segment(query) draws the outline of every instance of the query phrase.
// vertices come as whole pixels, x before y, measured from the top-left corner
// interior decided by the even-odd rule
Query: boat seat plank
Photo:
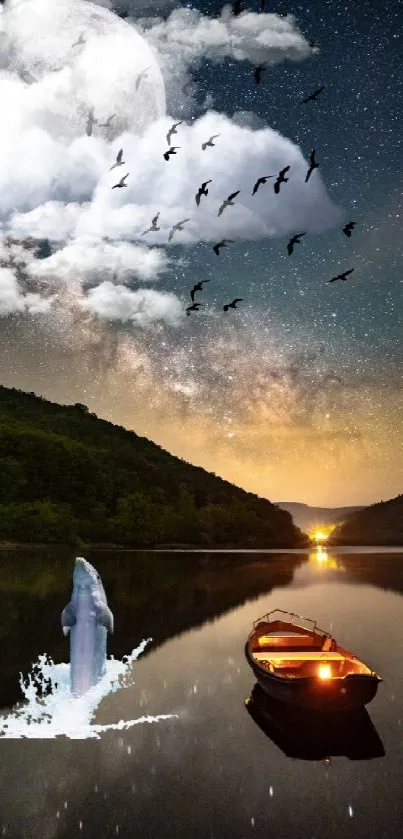
[[[312,636],[293,633],[283,633],[279,634],[261,635],[258,640],[259,646],[270,645],[279,645],[283,640],[294,645],[313,645],[314,643]]]
[[[299,660],[303,661],[307,660],[332,661],[341,661],[345,660],[345,656],[341,655],[340,653],[328,651],[324,653],[319,650],[317,652],[291,651],[284,650],[279,652],[267,650],[268,651],[253,651],[253,657],[258,661],[265,660],[269,661],[292,660]]]

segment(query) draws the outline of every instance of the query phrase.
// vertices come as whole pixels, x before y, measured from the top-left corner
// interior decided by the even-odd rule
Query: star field
[[[306,233],[289,257],[286,246],[291,234],[235,242],[215,256],[209,241],[186,245],[172,243],[169,249],[170,266],[158,280],[158,290],[175,294],[187,307],[190,303],[189,289],[200,280],[210,280],[196,298],[205,305],[177,326],[156,322],[139,331],[129,323],[93,322],[76,304],[66,314],[43,327],[35,316],[29,324],[12,318],[2,323],[1,352],[4,384],[38,392],[56,401],[84,401],[96,413],[150,437],[169,451],[265,497],[323,505],[368,504],[400,493],[403,462],[402,411],[403,214],[400,175],[402,170],[403,10],[399,1],[373,2],[365,8],[335,0],[303,4],[266,1],[266,13],[293,15],[303,35],[316,41],[320,54],[298,61],[286,60],[268,67],[257,86],[250,61],[198,61],[187,70],[197,83],[196,101],[245,124],[269,126],[300,147],[306,160],[315,148],[320,173],[332,202],[342,210],[342,222],[319,234]],[[222,5],[215,0],[193,4],[202,14],[217,15]],[[179,102],[170,116],[175,120],[187,119],[185,102]],[[238,310],[223,313],[222,305],[236,297],[243,298]],[[302,99],[323,84],[324,88],[317,101],[300,104]],[[346,282],[329,283],[330,277],[354,267]],[[348,240],[341,229],[350,219],[358,223]],[[273,188],[270,180],[258,190],[261,196]],[[258,11],[258,4],[251,0],[244,9]],[[221,154],[219,146],[207,153]]]

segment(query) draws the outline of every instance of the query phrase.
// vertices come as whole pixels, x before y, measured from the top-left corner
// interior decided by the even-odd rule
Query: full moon
[[[0,19],[2,64],[7,56],[7,65],[17,75],[24,86],[25,110],[30,121],[35,117],[35,123],[49,131],[55,137],[69,140],[88,132],[89,113],[94,115],[92,133],[110,139],[126,130],[140,134],[154,121],[166,114],[165,86],[156,56],[137,29],[105,8],[83,0],[8,0]]]

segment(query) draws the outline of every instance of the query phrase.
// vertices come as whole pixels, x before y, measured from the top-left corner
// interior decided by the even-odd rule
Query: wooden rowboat
[[[372,700],[376,693],[381,677],[350,652],[340,646],[330,634],[318,628],[315,621],[277,609],[255,621],[245,646],[246,658],[262,688],[271,696],[281,701],[322,711],[350,710],[364,706]]]

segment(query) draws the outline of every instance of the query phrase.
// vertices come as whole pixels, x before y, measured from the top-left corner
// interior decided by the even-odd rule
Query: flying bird
[[[267,69],[267,67],[264,63],[263,65],[259,65],[255,67],[254,73],[254,77],[256,84],[260,84],[261,78],[261,73]]]
[[[190,312],[193,311],[198,311],[199,308],[203,306],[203,304],[201,303],[193,303],[193,304],[189,306],[186,308],[186,312],[187,316],[190,316]]]
[[[265,184],[268,179],[276,176],[272,175],[267,175],[269,176],[265,176],[259,177],[254,186],[253,189],[252,195],[255,195],[257,191],[259,188],[259,186]]]
[[[301,233],[293,236],[290,240],[287,246],[288,255],[290,255],[293,253],[294,245],[300,242],[301,237],[302,237],[307,234],[305,233]]]
[[[151,226],[147,229],[141,234],[143,236],[150,232],[157,231],[161,230],[159,229],[161,228],[157,226],[158,218],[159,218],[160,212],[159,212],[153,217]]]
[[[353,230],[357,223],[353,221],[352,221],[348,223],[343,227],[342,231],[349,239],[351,236],[351,234]]]
[[[170,231],[168,238],[168,241],[171,241],[175,232],[178,231],[183,231],[183,226],[186,222],[190,221],[190,217],[175,224]]]
[[[82,32],[76,42],[72,44],[72,48],[86,43],[84,36],[84,32]]]
[[[236,303],[240,302],[244,299],[240,298],[235,298],[232,302],[224,305],[223,307],[223,311],[227,312],[230,307],[234,308],[235,309],[237,308]]]
[[[215,245],[213,247],[213,251],[218,257],[220,248],[225,247],[230,243],[232,243],[236,240],[227,239],[223,239]]]
[[[151,69],[151,64],[150,66],[141,71],[137,78],[135,86],[135,89],[138,90],[140,84],[143,78],[146,78],[148,70]]]
[[[109,116],[106,121],[105,123],[101,123],[100,122],[99,127],[103,127],[108,128],[111,126],[112,120],[116,118],[116,115],[114,114],[110,116]]]
[[[289,171],[290,167],[290,165],[289,165],[280,170],[274,185],[274,190],[277,195],[280,191],[280,187],[281,183],[285,183],[290,179],[284,176]]]
[[[204,150],[205,150],[207,146],[211,146],[212,147],[216,145],[211,141],[220,136],[220,134],[216,134],[218,135],[212,135],[209,139],[208,141],[203,142],[201,147],[203,151]]]
[[[354,271],[354,267],[334,277],[327,282],[334,282],[338,280],[346,281],[348,275],[352,273]]]
[[[166,136],[167,143],[169,147],[171,144],[171,138],[173,134],[177,134],[177,127],[181,125],[184,121],[180,121],[178,122],[173,124]]]
[[[208,184],[212,182],[212,180],[211,179],[207,181],[202,183],[201,188],[200,186],[196,195],[195,196],[195,200],[198,207],[200,204],[201,197],[202,195],[207,196],[209,191],[206,187],[207,187]]]
[[[122,177],[120,181],[118,183],[111,187],[112,189],[116,188],[120,188],[127,187],[127,185],[125,182],[126,178],[130,175],[129,174],[128,172],[126,175]]]
[[[121,148],[117,154],[115,163],[110,167],[110,171],[115,168],[121,165],[125,165],[125,161],[122,160],[123,154],[123,149]]]
[[[319,164],[316,162],[315,153],[315,149],[313,149],[310,155],[310,165],[306,175],[305,182],[309,182],[308,181],[314,169],[319,168]]]
[[[202,280],[194,285],[195,286],[191,289],[190,294],[192,302],[194,302],[194,295],[196,291],[203,291],[202,287],[203,283],[209,282],[211,280],[207,279],[206,280]]]
[[[172,155],[176,155],[176,150],[182,147],[173,147],[171,146],[163,155],[164,159],[167,161],[168,161],[170,156]]]
[[[306,103],[310,101],[316,101],[317,98],[319,94],[323,91],[325,86],[323,85],[318,89],[303,100],[302,100],[300,104],[302,104]]]
[[[228,206],[233,206],[234,204],[233,200],[240,192],[240,190],[237,190],[237,191],[228,196],[228,198],[224,200],[219,208],[217,216],[218,215],[219,216],[223,213],[224,209]]]
[[[91,136],[92,134],[93,125],[97,124],[97,120],[94,118],[94,114],[93,109],[90,109],[87,120],[86,127],[86,132],[87,136]]]

